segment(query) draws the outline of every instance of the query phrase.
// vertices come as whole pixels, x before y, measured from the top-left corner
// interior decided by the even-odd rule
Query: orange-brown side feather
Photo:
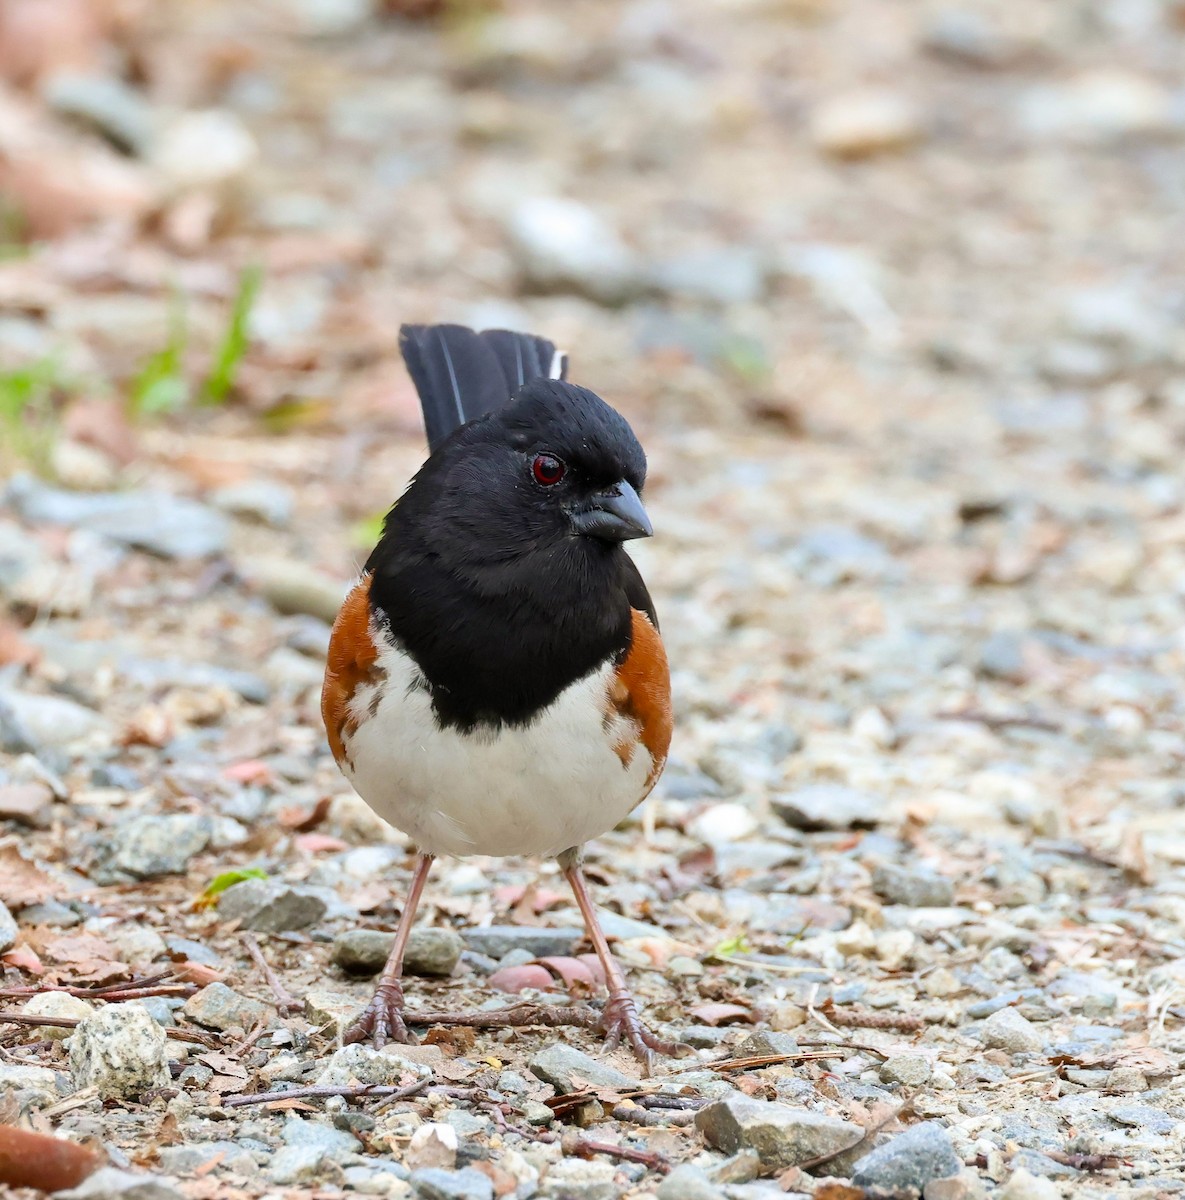
[[[336,760],[340,765],[346,758],[345,740],[354,730],[356,723],[350,712],[351,702],[359,686],[375,682],[381,670],[377,665],[378,651],[371,636],[370,623],[370,575],[365,575],[346,597],[336,619],[331,633],[321,700],[321,710],[330,746]]]
[[[662,771],[669,751],[673,725],[668,661],[660,635],[647,616],[638,610],[632,610],[632,642],[628,654],[617,668],[609,699],[611,711],[628,720],[637,731],[636,735],[618,743],[614,748],[624,766],[628,766],[638,743],[642,744],[650,754],[652,766],[646,782],[646,795],[651,790]]]

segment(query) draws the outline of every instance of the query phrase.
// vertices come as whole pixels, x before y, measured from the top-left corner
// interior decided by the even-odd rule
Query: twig
[[[1023,714],[993,714],[977,709],[964,709],[936,713],[937,719],[963,721],[981,724],[994,731],[1015,727],[1022,727],[1048,732],[1061,732],[1062,726],[1051,719]]]
[[[236,1046],[227,1051],[228,1057],[239,1058],[248,1050],[269,1030],[266,1023],[261,1022]]]
[[[694,1111],[674,1109],[662,1109],[652,1110],[630,1103],[622,1102],[613,1107],[611,1114],[614,1119],[646,1127],[686,1126],[693,1123],[696,1115]]]
[[[70,1028],[76,1028],[80,1023],[80,1019],[45,1015],[37,1015],[0,1010],[0,1023],[31,1026]],[[222,1043],[214,1036],[180,1028],[166,1027],[164,1033],[175,1040],[203,1045],[211,1049],[217,1049]]]
[[[49,985],[19,986],[0,990],[0,999],[22,999],[45,993],[58,992],[81,998],[109,1000],[113,1002],[155,996],[190,996],[198,989],[193,984],[180,982],[162,982],[171,978],[172,972],[164,972],[137,980],[101,986]]]
[[[78,1016],[45,1016],[28,1013],[7,1013],[0,1009],[0,1025],[40,1025],[70,1030],[80,1025]],[[223,1044],[211,1033],[199,1033],[195,1030],[180,1030],[170,1027],[165,1030],[163,1035],[178,1042],[192,1042],[216,1051]]]
[[[1092,1173],[1107,1170],[1116,1170],[1123,1166],[1131,1166],[1131,1160],[1124,1159],[1117,1155],[1109,1154],[1070,1153],[1053,1150],[1046,1150],[1042,1152],[1054,1161],[1066,1166]]]
[[[813,974],[819,974],[823,969],[816,965],[794,965],[766,962],[715,953],[712,957],[720,962],[732,965],[738,965],[752,969],[764,971],[768,973],[790,976],[797,976]]]
[[[835,1058],[836,1054],[823,1051],[812,1050],[791,1054],[756,1055],[722,1060],[705,1064],[707,1069],[720,1072],[757,1069],[792,1061],[808,1062]]]
[[[548,1027],[571,1026],[594,1029],[601,1023],[601,1014],[592,1009],[581,1006],[554,1006],[525,1003],[498,1010],[486,1012],[480,1011],[454,1013],[446,1012],[424,1012],[405,1010],[403,1015],[407,1024],[424,1025],[454,1025],[481,1028],[519,1027],[533,1025]]]
[[[841,1008],[835,1006],[833,1000],[828,1000],[821,1006],[828,1020],[835,1025],[844,1026],[891,1030],[903,1032],[923,1032],[931,1023],[922,1017],[888,1012],[874,1012],[857,1007]]]
[[[639,1163],[651,1169],[666,1174],[670,1169],[670,1165],[665,1156],[657,1152],[638,1149],[587,1139],[577,1134],[566,1134],[561,1139],[561,1148],[565,1154],[586,1157],[601,1154],[625,1161]]]
[[[257,940],[253,934],[248,933],[242,938],[251,957],[262,973],[275,998],[275,1006],[281,1017],[295,1015],[303,1010],[303,1003],[289,992],[265,958]]]
[[[417,1095],[429,1088],[432,1082],[430,1077],[402,1088],[391,1085],[319,1085],[285,1091],[230,1095],[223,1098],[221,1107],[229,1108],[299,1099],[310,1099],[340,1097],[350,1100],[371,1097],[384,1097],[390,1100],[404,1099]]]

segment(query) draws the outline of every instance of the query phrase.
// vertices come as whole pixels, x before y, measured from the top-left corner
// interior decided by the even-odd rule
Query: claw
[[[678,1056],[686,1052],[686,1047],[681,1043],[667,1041],[656,1036],[643,1023],[638,1013],[636,1003],[628,993],[612,996],[603,1010],[600,1027],[606,1038],[606,1048],[613,1050],[626,1041],[642,1066],[644,1075],[649,1076],[654,1068],[657,1054],[668,1056]]]
[[[343,1040],[346,1044],[370,1041],[376,1049],[381,1049],[389,1041],[405,1044],[416,1044],[416,1040],[407,1027],[403,1018],[404,999],[401,988],[397,985],[381,984],[362,1013],[344,1033]]]

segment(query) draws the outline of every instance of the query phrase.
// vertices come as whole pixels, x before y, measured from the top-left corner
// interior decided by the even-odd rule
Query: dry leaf
[[[690,1015],[702,1025],[717,1026],[739,1022],[754,1023],[753,1013],[740,1005],[721,1003],[710,1003],[697,1006],[690,1010]]]
[[[18,909],[41,903],[57,896],[63,890],[46,871],[33,862],[23,857],[15,845],[9,844],[0,848],[0,900],[11,909]]]

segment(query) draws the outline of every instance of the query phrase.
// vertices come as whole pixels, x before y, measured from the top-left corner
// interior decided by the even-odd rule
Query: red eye
[[[549,454],[540,454],[533,460],[532,471],[535,481],[542,486],[551,486],[559,482],[563,477],[566,471],[566,466],[562,461]]]

